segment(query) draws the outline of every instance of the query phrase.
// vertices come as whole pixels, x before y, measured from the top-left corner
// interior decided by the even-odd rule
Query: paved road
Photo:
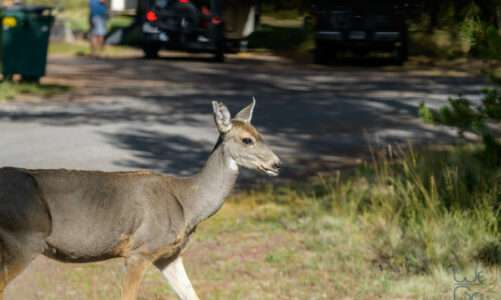
[[[423,125],[416,117],[418,104],[423,100],[436,105],[446,102],[447,97],[454,94],[477,95],[485,83],[481,78],[469,75],[460,68],[429,70],[423,67],[396,68],[377,66],[344,66],[324,67],[292,64],[269,57],[255,58],[231,58],[227,64],[214,64],[200,59],[170,58],[153,61],[146,61],[133,57],[94,60],[87,58],[56,57],[50,59],[48,81],[76,85],[75,89],[68,94],[41,102],[0,103],[0,164],[36,168],[66,168],[116,170],[143,168],[178,174],[194,173],[202,164],[217,138],[211,115],[210,101],[215,99],[223,101],[235,112],[249,102],[253,95],[258,99],[254,123],[267,136],[267,140],[284,159],[287,176],[298,176],[349,165],[366,156],[370,146],[378,147],[390,143],[411,141],[415,143],[441,142],[451,136],[449,132]]]

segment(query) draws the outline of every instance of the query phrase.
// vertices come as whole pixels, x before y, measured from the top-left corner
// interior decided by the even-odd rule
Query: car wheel
[[[222,27],[221,29],[218,33],[217,31],[216,40],[216,48],[214,52],[214,62],[218,62],[221,63],[225,61],[225,45],[226,43],[223,37],[222,38],[223,33],[222,32]]]
[[[158,58],[159,48],[158,46],[148,45],[143,47],[144,57],[147,59],[153,59]]]
[[[407,61],[408,57],[406,49],[403,47],[399,47],[393,50],[393,58],[396,64],[398,65],[402,65]]]
[[[214,54],[214,58],[213,56],[214,62],[223,63],[225,60],[225,54],[223,49],[218,49]]]

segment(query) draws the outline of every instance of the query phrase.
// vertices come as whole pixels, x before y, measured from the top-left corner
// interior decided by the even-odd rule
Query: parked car
[[[245,39],[255,30],[255,25],[258,0],[227,0],[223,2],[223,0],[139,0],[137,12],[139,18],[142,22],[143,41],[142,46],[146,57],[151,58],[157,57],[159,50],[165,49],[212,53],[216,61],[224,61],[227,45],[240,45],[240,41]]]
[[[348,51],[360,55],[364,55],[370,52],[390,52],[397,63],[401,64],[408,59],[408,33],[405,17],[405,10],[406,2],[395,0],[367,1],[359,0],[317,0],[312,7],[312,15],[315,33],[316,46],[314,55],[315,63],[325,63],[342,51]]]

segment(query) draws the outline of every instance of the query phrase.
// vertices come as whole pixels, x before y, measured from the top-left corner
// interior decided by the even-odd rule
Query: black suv
[[[366,1],[359,0],[317,0],[312,7],[312,16],[314,24],[316,38],[315,63],[325,63],[331,58],[335,58],[338,51],[349,51],[360,55],[364,55],[370,52],[391,52],[396,62],[400,64],[406,61],[408,56],[408,38],[404,10],[407,4],[402,1],[394,0]]]
[[[143,38],[142,47],[147,58],[156,58],[160,49],[183,50],[194,52],[206,52],[213,53],[215,61],[224,61],[224,28],[220,4],[221,0],[139,0],[143,2],[139,13],[141,13]]]

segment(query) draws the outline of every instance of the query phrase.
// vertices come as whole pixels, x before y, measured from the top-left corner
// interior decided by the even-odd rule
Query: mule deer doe
[[[99,261],[119,257],[125,258],[127,270],[124,281],[122,300],[136,300],[143,273],[151,262],[161,271],[180,299],[198,299],[183,266],[182,253],[197,225],[217,212],[232,189],[237,178],[240,166],[261,171],[271,176],[279,175],[280,160],[263,141],[262,137],[250,123],[255,105],[254,98],[252,104],[242,110],[232,120],[226,105],[213,101],[214,119],[220,134],[218,142],[200,173],[190,177],[176,177],[147,172],[107,172],[52,170],[33,170],[14,168],[0,168],[0,300],[8,283],[24,270],[33,259],[40,254],[60,261],[82,263]]]

